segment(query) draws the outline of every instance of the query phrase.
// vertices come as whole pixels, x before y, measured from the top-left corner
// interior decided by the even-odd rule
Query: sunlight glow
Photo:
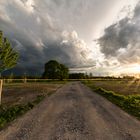
[[[140,73],[140,65],[138,64],[137,64],[133,66],[129,68],[128,67],[128,72],[130,72],[136,74]]]
[[[127,76],[133,76],[139,79],[140,79],[140,64],[136,63],[137,64],[133,64],[121,67],[118,69],[117,69],[115,73],[112,74],[115,75],[119,75],[117,76],[121,75],[125,75],[123,76],[127,75],[125,76],[129,75]]]

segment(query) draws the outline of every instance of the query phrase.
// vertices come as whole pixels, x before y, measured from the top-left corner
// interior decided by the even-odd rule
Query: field
[[[57,81],[47,81],[39,82],[41,81],[31,82],[27,81],[27,83],[19,82],[15,81],[18,83],[8,83],[4,84],[3,88],[2,97],[2,104],[0,107],[0,128],[3,128],[7,124],[18,117],[19,116],[25,113],[29,110],[31,109],[42,100],[46,97],[47,98],[59,88],[68,81],[61,81],[63,82]],[[92,90],[108,99],[110,101],[117,105],[124,110],[130,114],[140,119],[140,81],[138,80],[133,81],[122,79],[124,80],[119,80],[113,79],[115,80],[84,80],[83,83],[90,87]]]
[[[18,104],[22,104],[27,103],[34,100],[38,95],[46,95],[55,91],[65,83],[66,82],[59,82],[55,81],[51,82],[47,81],[48,82],[40,82],[34,83],[36,82],[20,83],[14,83],[4,84],[4,86],[2,96],[2,104],[5,105],[9,106]],[[112,91],[118,94],[125,95],[135,95],[140,94],[140,81],[120,80],[88,80],[90,81],[85,81],[86,84],[95,88],[102,88],[108,91]]]
[[[99,88],[99,87],[109,91],[113,91],[118,94],[127,95],[133,95],[140,94],[140,80],[127,80],[123,79],[121,80],[92,80],[86,81],[87,84],[95,87]]]
[[[38,95],[46,95],[51,93],[55,91],[61,86],[63,85],[60,83],[54,83],[56,84],[48,83],[12,83],[10,84],[5,84],[3,89],[2,98],[2,104],[5,105],[13,105],[27,103],[30,101],[34,100]]]
[[[121,108],[125,111],[139,119],[140,119],[140,81],[136,80],[138,81],[121,80],[117,81],[118,80],[109,80],[95,81],[90,81],[92,80],[88,81],[82,82],[91,88],[92,90],[108,99],[110,101],[115,104]]]
[[[45,97],[47,98],[59,88],[64,84],[61,82],[50,82],[48,83],[16,83],[4,84],[2,95],[2,104],[0,107],[0,129],[7,125],[7,124],[15,119],[19,116],[22,115],[32,108],[37,104],[42,101]]]

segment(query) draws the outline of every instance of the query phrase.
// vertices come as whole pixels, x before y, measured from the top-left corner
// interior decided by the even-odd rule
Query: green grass
[[[126,95],[128,96],[124,95],[118,94],[112,91],[109,91],[99,87],[94,86],[96,85],[90,83],[90,84],[87,82],[83,83],[85,84],[91,88],[91,89],[97,93],[98,93],[109,100],[110,101],[118,106],[128,113],[134,116],[139,119],[140,119],[140,95]]]
[[[15,105],[10,107],[4,106],[0,106],[0,128],[4,127],[6,124],[12,121],[18,117],[18,116],[22,115],[27,112],[27,111],[31,109],[37,104],[41,102],[45,97],[44,95],[38,95],[34,101],[30,102],[26,103],[28,104],[19,105]]]

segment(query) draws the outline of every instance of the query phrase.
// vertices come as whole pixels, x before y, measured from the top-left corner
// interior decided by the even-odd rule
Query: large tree
[[[55,60],[51,60],[45,64],[45,70],[42,77],[44,78],[53,79],[60,79],[61,80],[69,78],[68,77],[69,70],[68,69],[65,65],[59,63]]]
[[[1,73],[4,71],[14,67],[17,63],[18,58],[19,56],[17,52],[12,48],[10,43],[8,39],[3,36],[3,32],[1,30],[0,32],[0,79],[1,77]],[[1,78],[0,83],[0,105],[1,103],[1,98],[2,88],[2,84],[3,82]]]

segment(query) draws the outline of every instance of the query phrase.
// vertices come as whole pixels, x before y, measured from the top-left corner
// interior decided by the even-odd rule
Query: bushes
[[[16,105],[8,108],[3,106],[0,106],[0,127],[1,129],[4,125],[13,120],[17,117],[25,113],[29,110],[31,109],[37,104],[42,101],[45,97],[44,95],[38,95],[34,101],[32,102],[28,102],[27,104],[23,105]]]
[[[18,116],[22,114],[28,110],[28,109],[30,109],[25,106],[15,105],[17,106],[15,106],[8,108],[1,106],[0,109],[0,127],[2,127],[8,122],[12,121],[13,120]]]

